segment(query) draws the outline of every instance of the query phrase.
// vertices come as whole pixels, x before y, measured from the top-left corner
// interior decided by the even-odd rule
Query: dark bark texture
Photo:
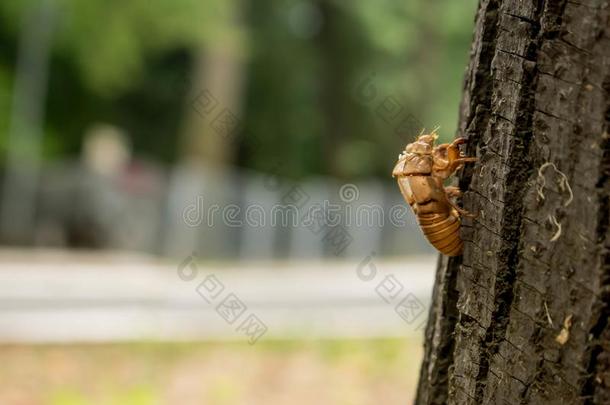
[[[480,159],[460,174],[464,207],[477,217],[464,220],[461,232],[466,245],[463,257],[440,259],[426,336],[425,357],[421,371],[417,404],[610,404],[610,148],[610,2],[606,0],[481,0],[477,14],[470,64],[466,74],[458,135],[468,138],[467,154]]]

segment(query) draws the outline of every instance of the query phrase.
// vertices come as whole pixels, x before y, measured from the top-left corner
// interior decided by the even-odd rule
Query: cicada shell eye
[[[404,173],[404,168],[406,160],[405,156],[403,154],[401,157],[395,165],[392,172],[392,177],[398,177],[403,175]]]

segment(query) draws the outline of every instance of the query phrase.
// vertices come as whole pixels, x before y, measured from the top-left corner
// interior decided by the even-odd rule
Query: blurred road
[[[144,256],[101,253],[73,253],[61,251],[4,251],[0,252],[0,343],[23,342],[36,343],[59,342],[100,342],[146,340],[196,340],[277,338],[354,337],[399,336],[421,332],[427,316],[434,275],[436,257],[414,257],[391,260],[383,260],[368,256],[360,262],[335,261],[329,262],[210,263],[203,261],[161,261]],[[248,320],[257,322],[259,334],[248,333]]]

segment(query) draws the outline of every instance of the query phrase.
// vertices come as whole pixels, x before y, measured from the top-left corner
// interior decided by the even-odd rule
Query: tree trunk
[[[468,155],[477,156],[478,162],[461,173],[460,186],[465,192],[462,204],[477,217],[463,220],[462,232],[465,248],[463,257],[440,259],[426,336],[425,356],[418,389],[417,404],[518,404],[610,404],[610,216],[610,6],[606,0],[559,1],[545,0],[480,0],[460,116],[459,135],[468,138]]]
[[[226,3],[226,12],[218,15],[226,26],[225,31],[220,34],[213,45],[207,44],[198,51],[193,72],[189,97],[192,102],[186,112],[181,159],[197,166],[213,166],[222,171],[236,160],[236,147],[241,128],[241,105],[244,75],[243,39],[240,32],[243,27],[240,11],[242,6],[242,0],[234,0]]]

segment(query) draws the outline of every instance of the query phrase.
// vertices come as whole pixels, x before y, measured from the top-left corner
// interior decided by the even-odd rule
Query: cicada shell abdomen
[[[461,222],[459,216],[453,211],[438,213],[422,213],[417,215],[419,224],[425,236],[434,247],[442,253],[448,256],[458,256],[462,254],[463,244],[459,234],[460,226]]]

